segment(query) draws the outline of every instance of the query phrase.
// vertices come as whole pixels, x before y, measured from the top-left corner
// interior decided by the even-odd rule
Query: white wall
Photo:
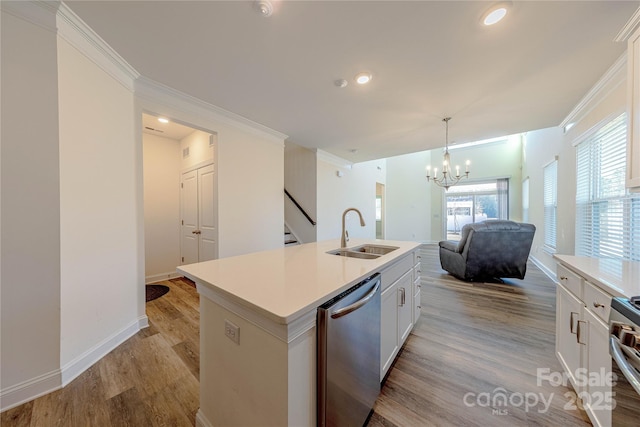
[[[60,348],[60,200],[59,176],[56,41],[55,33],[17,18],[5,12],[4,7],[1,16],[1,93],[1,202],[2,206],[1,231],[1,298],[0,386],[3,396],[0,407],[4,408],[11,403],[29,398],[31,380],[37,379],[40,384],[39,393],[59,386]],[[55,18],[51,16],[48,25],[55,29]]]
[[[575,222],[576,154],[574,144],[583,139],[596,129],[598,125],[614,118],[625,111],[626,103],[626,69],[624,65],[607,84],[602,85],[602,91],[590,99],[585,105],[581,113],[576,113],[575,124],[565,135],[560,127],[527,132],[524,151],[523,177],[530,176],[530,222],[536,225],[537,230],[532,249],[532,255],[542,267],[551,272],[555,272],[555,262],[551,254],[543,249],[544,240],[543,187],[542,168],[556,156],[558,156],[558,180],[557,233],[556,250],[558,254],[575,254]]]
[[[317,166],[316,153],[306,148],[287,142],[284,153],[284,186],[315,222],[317,216]],[[316,227],[311,224],[289,198],[285,196],[285,205],[284,209],[285,221],[297,237],[304,243],[316,242]]]
[[[216,159],[218,186],[218,202],[219,254],[220,258],[282,247],[283,243],[284,203],[283,197],[284,177],[284,156],[283,152],[284,138],[272,135],[267,131],[263,132],[206,111],[206,106],[200,108],[201,103],[197,102],[191,103],[190,97],[185,99],[179,94],[171,91],[171,96],[164,95],[162,88],[153,83],[142,82],[137,90],[136,103],[136,115],[141,116],[143,112],[153,112],[200,129],[204,129],[217,133]]]
[[[522,185],[522,144],[520,138],[516,136],[504,141],[485,144],[452,150],[450,150],[451,159],[453,166],[458,165],[463,169],[466,159],[471,162],[469,179],[464,179],[461,183],[483,182],[490,179],[503,178],[510,178],[509,187],[509,219],[520,222],[522,218],[522,205],[521,201]],[[447,218],[443,217],[444,190],[430,182],[431,188],[432,218],[431,239],[435,241],[444,240],[444,222]],[[432,168],[441,167],[443,154],[441,149],[431,150]]]
[[[187,169],[199,166],[204,162],[213,161],[214,159],[214,145],[210,145],[211,137],[216,138],[212,134],[199,130],[194,130],[194,132],[183,138],[180,142],[180,151],[179,155],[181,160],[180,166],[183,171]],[[189,149],[189,155],[186,157],[182,156],[185,149]]]
[[[557,127],[528,132],[525,136],[524,147],[523,151],[525,160],[523,170],[523,178],[529,177],[529,222],[536,226],[536,231],[530,255],[547,267],[552,267],[554,263],[551,253],[545,252],[544,247],[544,189],[543,168],[558,156],[558,204],[565,206],[565,215],[575,217],[575,208],[573,214],[566,210],[569,206],[574,206],[575,200],[575,157],[572,147],[564,145],[562,128]],[[559,243],[566,249],[568,234],[574,235],[566,227],[558,228]],[[567,170],[560,166],[561,162],[564,166]],[[561,220],[558,217],[558,226]]]
[[[145,262],[145,277],[147,282],[165,279],[176,274],[175,268],[180,264],[180,229],[179,225],[180,207],[179,198],[180,168],[182,155],[180,141],[174,139],[143,133],[144,185]]]
[[[282,247],[283,243],[284,203],[284,162],[283,141],[277,144],[267,138],[255,136],[232,127],[220,128],[218,151],[218,190],[220,258]]]
[[[317,240],[339,239],[341,232],[341,221],[344,210],[351,207],[359,209],[363,215],[366,226],[361,228],[357,213],[351,212],[347,215],[346,224],[350,237],[370,238],[375,239],[376,233],[375,210],[376,188],[376,182],[386,183],[386,163],[385,159],[353,164],[351,169],[318,159],[317,164],[317,205],[318,209],[317,230]],[[336,171],[341,171],[344,176],[338,177]]]
[[[424,151],[416,153],[387,158],[386,196],[386,238],[393,240],[407,240],[425,242],[431,241],[431,224],[432,220],[430,188],[425,176],[425,166],[431,162],[431,151]]]
[[[144,315],[144,311],[140,312],[137,255],[138,247],[136,174],[141,172],[137,160],[134,134],[140,130],[134,126],[133,94],[64,40],[58,38],[58,53],[60,146],[61,337],[60,358],[63,371],[70,369],[89,351],[120,334],[138,331],[138,318]]]

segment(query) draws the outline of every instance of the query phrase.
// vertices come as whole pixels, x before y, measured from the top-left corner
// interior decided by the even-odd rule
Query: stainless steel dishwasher
[[[317,342],[318,426],[323,427],[363,426],[367,421],[380,390],[380,313],[381,307],[380,288],[381,284],[379,273],[371,277],[327,302],[317,309]]]

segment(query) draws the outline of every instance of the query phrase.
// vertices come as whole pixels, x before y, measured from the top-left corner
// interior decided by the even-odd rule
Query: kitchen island
[[[370,244],[398,247],[393,252],[371,259],[364,259],[334,255],[327,252],[341,247],[338,240],[312,243],[182,266],[177,271],[195,281],[200,295],[200,406],[196,421],[198,426],[269,426],[312,426],[316,424],[316,311],[318,306],[376,273],[382,275],[381,354],[381,379],[387,371],[419,315],[420,288],[419,279],[419,244],[414,242],[353,239],[349,247]]]

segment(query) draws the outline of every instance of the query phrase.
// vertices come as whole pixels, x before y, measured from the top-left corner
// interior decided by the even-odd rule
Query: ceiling
[[[311,148],[318,148],[354,162],[358,162],[444,146],[444,116],[450,116],[450,142],[463,143],[558,125],[620,55],[627,49],[625,44],[612,41],[640,4],[636,1],[513,1],[507,18],[491,27],[481,25],[481,16],[496,2],[468,1],[292,1],[272,1],[275,11],[269,18],[261,17],[252,1],[70,1],[66,3],[136,70],[146,77],[288,135],[291,142]],[[361,71],[370,71],[374,77],[368,85],[358,86],[353,77]],[[347,79],[348,85],[342,89],[333,83],[338,79]]]
[[[169,121],[167,124],[159,121],[160,116],[155,116],[148,114],[143,114],[142,119],[143,133],[154,135],[177,140],[181,140],[195,131],[196,129],[181,124],[174,121]],[[166,118],[163,115],[162,118]]]

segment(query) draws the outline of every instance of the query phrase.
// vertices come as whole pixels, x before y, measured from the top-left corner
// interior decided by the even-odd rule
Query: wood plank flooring
[[[548,368],[550,372],[562,372],[555,356],[555,284],[530,262],[525,280],[505,279],[503,283],[471,283],[459,281],[440,268],[437,245],[428,245],[422,251],[421,316],[388,377],[374,408],[375,412],[368,427],[386,426],[590,426],[585,411],[563,409],[570,401],[564,393],[573,393],[571,388],[550,386],[547,381],[537,382],[537,368]],[[552,402],[546,412],[541,398]],[[506,406],[494,397],[507,396]],[[530,408],[520,401],[521,397],[529,400]]]
[[[429,245],[422,253],[422,315],[390,373],[375,406],[369,427],[440,426],[590,426],[584,411],[565,411],[567,387],[537,386],[536,369],[543,368],[561,372],[554,354],[555,286],[536,266],[530,265],[525,281],[507,280],[503,283],[466,283],[453,278],[440,269],[436,246]],[[167,295],[146,304],[150,327],[141,331],[102,359],[63,389],[2,413],[0,423],[2,427],[95,426],[193,426],[199,402],[199,301],[197,292],[185,279],[161,282],[172,289]],[[547,400],[553,395],[550,409],[542,414],[543,404],[528,409],[518,401],[518,396],[533,398],[533,393]],[[515,403],[504,406],[485,404],[501,392]]]
[[[103,427],[130,426],[134,427],[195,426],[195,415],[199,405],[199,297],[193,284],[184,278],[161,282],[170,288],[170,293],[145,304],[150,326],[139,332],[99,361],[64,388],[2,413],[0,423],[1,427]]]

